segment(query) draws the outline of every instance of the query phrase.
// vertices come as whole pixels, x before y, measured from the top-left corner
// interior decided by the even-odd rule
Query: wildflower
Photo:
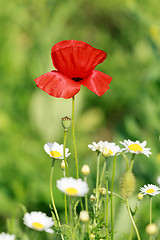
[[[88,211],[86,211],[84,210],[80,212],[79,219],[83,222],[87,222],[89,219],[89,215]]]
[[[83,165],[81,169],[81,173],[85,176],[89,175],[90,173],[90,169],[88,165]]]
[[[89,144],[88,147],[90,149],[93,151],[97,151],[98,153],[102,153],[104,148],[104,142],[102,141],[97,142],[99,143],[93,142],[91,143],[93,144]]]
[[[34,211],[30,213],[26,213],[24,216],[23,220],[25,225],[28,226],[28,227],[38,231],[44,231],[49,233],[53,233],[53,230],[49,227],[51,227],[55,224],[54,223],[52,219],[52,217],[48,217],[46,214],[39,211],[39,212]]]
[[[0,232],[0,240],[15,240],[15,235],[13,235],[6,233],[2,232],[1,234]]]
[[[156,234],[158,230],[157,225],[154,223],[150,224],[148,224],[146,228],[146,230],[147,234],[152,235]]]
[[[71,177],[67,178],[68,177],[64,177],[59,180],[57,180],[57,188],[64,193],[69,196],[83,196],[87,193],[89,189],[87,183],[83,181],[80,179],[75,179]]]
[[[140,193],[144,194],[142,195],[147,195],[154,196],[159,194],[160,192],[160,188],[155,185],[152,184],[148,184],[148,187],[147,185],[143,185],[145,186],[140,188]]]
[[[68,99],[72,97],[80,91],[81,85],[85,86],[91,91],[95,93],[99,96],[103,95],[109,88],[109,84],[113,78],[101,72],[94,69],[96,66],[104,61],[107,55],[104,51],[94,48],[88,44],[82,41],[70,40],[66,40],[57,43],[52,47],[51,54],[52,61],[54,66],[57,70],[54,70],[43,75],[34,80],[38,87],[50,95],[58,98],[60,97]]]
[[[44,145],[44,149],[49,156],[50,154],[50,157],[57,159],[64,159],[63,152],[63,144],[59,145],[59,144],[55,142],[53,143],[48,143]],[[65,148],[65,154],[67,158],[71,153],[67,153],[69,152],[69,149],[67,148]]]
[[[110,143],[112,142],[105,141],[103,145],[103,152],[102,153],[104,157],[114,156],[115,155],[121,152],[121,150],[119,146],[114,143]]]
[[[138,140],[136,141],[135,142],[128,139],[129,140],[125,140],[122,142],[120,141],[121,144],[125,146],[126,147],[122,149],[122,151],[124,150],[126,152],[130,152],[136,154],[143,154],[147,156],[148,158],[151,153],[150,150],[150,148],[145,148],[147,142],[145,141],[144,140],[141,144]]]

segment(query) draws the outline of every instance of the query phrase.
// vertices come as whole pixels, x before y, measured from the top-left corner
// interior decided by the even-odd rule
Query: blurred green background
[[[137,187],[134,198],[130,200],[135,204],[135,198],[141,186],[148,183],[157,184],[157,178],[160,173],[160,144],[159,140],[160,128],[160,15],[160,5],[158,0],[148,0],[144,1],[132,0],[100,0],[16,0],[12,1],[0,0],[0,50],[1,54],[0,63],[0,176],[0,231],[7,231],[6,220],[11,218],[15,219],[7,224],[12,232],[20,228],[25,232],[26,230],[22,223],[23,211],[20,204],[25,206],[30,211],[43,211],[50,215],[49,203],[50,205],[49,179],[51,164],[51,158],[44,152],[43,147],[46,142],[56,142],[63,143],[63,130],[61,126],[61,117],[67,115],[71,118],[71,100],[56,99],[46,94],[35,86],[34,79],[39,76],[53,69],[50,53],[52,46],[59,41],[69,39],[81,40],[107,52],[108,57],[97,69],[113,77],[109,90],[100,98],[83,86],[76,98],[76,133],[80,167],[85,163],[91,166],[90,188],[95,187],[96,156],[88,149],[88,145],[93,141],[105,140],[118,142],[128,138],[132,140],[147,140],[147,147],[151,147],[152,154],[150,158],[142,156],[135,158],[134,172],[137,178]],[[118,202],[116,206],[115,216],[117,235],[117,239],[127,239],[125,233],[129,233],[131,225],[128,220],[128,215],[124,206]],[[146,240],[145,227],[149,220],[148,201],[147,196],[141,204],[137,224],[140,228],[141,238]],[[153,221],[160,225],[160,196],[154,198]],[[75,176],[74,167],[73,149],[70,130],[67,145],[72,153],[69,159],[70,174]],[[117,192],[119,191],[119,179],[125,169],[124,161],[120,159],[117,166],[116,180]],[[58,210],[63,213],[63,195],[54,187],[55,200]],[[60,162],[56,162],[54,181],[63,176],[60,167]],[[38,239],[54,239],[48,234],[38,234]],[[110,164],[112,170],[112,160]]]

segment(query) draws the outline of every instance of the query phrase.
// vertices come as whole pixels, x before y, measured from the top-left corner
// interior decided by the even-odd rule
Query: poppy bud
[[[147,234],[152,235],[156,234],[156,233],[158,229],[156,224],[154,223],[147,225],[146,230]]]
[[[90,171],[90,169],[88,165],[83,165],[81,169],[81,173],[85,176],[89,175]]]
[[[124,199],[125,199],[131,196],[134,190],[135,186],[135,177],[133,173],[129,171],[125,172],[121,179],[120,183],[121,187],[121,194]]]
[[[61,123],[62,121],[62,125],[65,130],[69,128],[71,123],[71,118],[70,118],[66,116],[64,118],[63,116]]]
[[[89,215],[88,211],[84,211],[86,210],[82,211],[81,210],[79,217],[79,219],[83,222],[87,222],[89,219]]]

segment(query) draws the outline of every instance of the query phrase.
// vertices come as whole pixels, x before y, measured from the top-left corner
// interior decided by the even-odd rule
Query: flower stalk
[[[76,170],[76,174],[77,180],[79,178],[78,163],[77,151],[76,147],[75,132],[74,116],[75,114],[75,106],[74,108],[75,104],[75,99],[73,95],[72,102],[72,130],[73,142],[74,148],[75,160]]]
[[[52,204],[55,214],[59,228],[61,227],[61,225],[59,217],[55,204],[53,194],[52,188],[53,188],[52,184],[53,180],[53,173],[55,160],[53,157],[51,170],[50,179],[50,191]],[[62,240],[64,240],[62,233],[61,236]]]
[[[113,211],[113,194],[114,180],[115,175],[116,161],[117,156],[116,155],[114,156],[113,165],[112,177],[111,186],[111,239],[113,240],[114,238],[114,226]]]
[[[140,237],[138,230],[132,215],[131,212],[128,201],[127,197],[126,199],[126,205],[129,215],[130,218],[133,226],[135,230],[137,235],[137,239],[140,240],[141,240]]]

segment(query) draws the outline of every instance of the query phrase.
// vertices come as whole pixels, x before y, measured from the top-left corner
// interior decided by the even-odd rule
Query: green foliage
[[[100,0],[80,0],[76,1],[68,0],[44,0],[40,1],[20,0],[9,1],[1,0],[0,17],[1,34],[0,39],[0,76],[1,80],[0,95],[0,205],[1,232],[5,230],[7,218],[16,216],[22,223],[23,214],[19,210],[19,204],[25,205],[29,211],[40,210],[50,214],[49,178],[51,162],[42,149],[46,142],[58,141],[62,144],[63,138],[63,131],[60,124],[60,119],[66,115],[71,115],[71,100],[54,99],[35,88],[34,79],[40,75],[53,69],[50,54],[52,45],[63,39],[74,39],[86,41],[95,47],[102,49],[108,53],[108,59],[97,68],[113,77],[109,91],[100,98],[86,88],[82,88],[80,93],[76,97],[77,116],[76,116],[79,159],[80,168],[84,162],[91,166],[91,174],[90,186],[94,186],[95,178],[95,163],[88,153],[87,146],[90,142],[100,140],[114,140],[118,141],[127,138],[140,141],[147,140],[148,146],[152,148],[152,155],[149,160],[143,157],[136,163],[133,170],[138,178],[136,192],[143,183],[152,182],[156,184],[156,177],[160,175],[159,142],[160,127],[159,123],[160,111],[160,72],[159,68],[160,60],[160,38],[159,1],[117,0]],[[57,207],[62,214],[64,210],[62,194],[54,186],[54,194]],[[54,181],[63,176],[58,161],[55,167]],[[75,175],[73,160],[71,156],[69,162],[71,174]],[[140,217],[141,228],[145,229],[147,218]],[[145,213],[145,202],[140,211],[142,217]],[[67,145],[72,151],[72,141],[68,140]],[[119,170],[123,172],[124,166],[118,163]],[[51,239],[50,235],[43,235],[43,239]],[[154,219],[158,218],[158,212],[155,208],[155,214]],[[142,239],[147,238],[142,230]],[[25,235],[19,239],[27,240]],[[158,199],[156,208],[160,208]],[[117,225],[121,226],[120,220]],[[125,224],[128,230],[129,225]],[[42,235],[38,235],[40,240]],[[12,229],[11,233],[16,231]]]

